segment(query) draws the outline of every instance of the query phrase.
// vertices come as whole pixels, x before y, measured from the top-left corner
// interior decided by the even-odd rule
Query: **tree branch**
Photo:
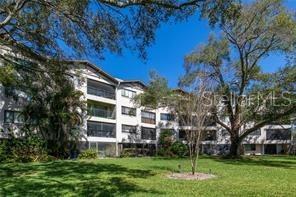
[[[6,18],[1,22],[0,23],[0,28],[1,28],[8,24],[12,18],[18,11],[24,7],[24,5],[30,0],[18,0],[18,2],[17,0],[13,10],[12,11],[8,9],[7,10],[8,14]]]
[[[274,116],[270,116],[272,117],[268,118],[265,120],[258,123],[251,128],[247,129],[239,138],[241,139],[239,140],[242,140],[248,135],[256,130],[273,121],[275,121],[281,118],[286,117],[294,113],[295,113],[296,109],[296,106],[292,106],[292,107],[285,111],[285,112],[277,114]]]
[[[120,8],[124,8],[132,6],[140,5],[144,6],[149,4],[161,6],[165,8],[172,9],[181,9],[188,6],[198,6],[198,3],[206,0],[193,0],[178,4],[175,4],[164,1],[158,0],[123,0],[119,1],[115,0],[97,0],[101,3],[110,5],[116,7]]]

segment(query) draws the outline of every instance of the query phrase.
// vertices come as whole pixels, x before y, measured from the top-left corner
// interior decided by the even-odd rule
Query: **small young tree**
[[[200,150],[200,146],[202,137],[206,130],[206,124],[205,126],[206,121],[209,117],[211,106],[207,101],[205,95],[207,92],[207,87],[206,83],[201,79],[195,88],[191,91],[173,97],[178,99],[176,99],[177,103],[173,105],[174,110],[177,115],[181,126],[185,126],[186,142],[188,146],[190,160],[191,162],[191,170],[193,175],[195,175],[197,162]]]
[[[140,104],[144,106],[152,108],[165,107],[172,109],[172,111],[178,119],[180,124],[186,126],[186,142],[188,146],[189,153],[191,164],[191,170],[193,175],[195,174],[198,157],[200,149],[200,145],[201,139],[203,133],[206,129],[205,123],[207,118],[209,117],[209,113],[211,108],[211,103],[207,103],[205,94],[207,93],[208,88],[208,84],[203,77],[196,81],[195,85],[190,88],[192,89],[187,91],[179,90],[181,91],[172,90],[168,88],[166,79],[163,78],[152,72],[151,77],[151,81],[147,89],[144,93],[140,95],[135,98],[136,103]]]

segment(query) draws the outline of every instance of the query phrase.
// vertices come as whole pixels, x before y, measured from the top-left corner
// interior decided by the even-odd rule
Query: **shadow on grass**
[[[254,156],[252,157],[244,157],[240,159],[227,159],[219,157],[213,157],[212,159],[218,162],[225,163],[223,164],[240,165],[249,165],[256,166],[275,167],[288,169],[292,169],[295,170],[296,168],[296,157],[290,156],[292,157],[286,156],[257,156],[259,157]]]
[[[161,192],[146,189],[139,186],[135,182],[131,182],[129,178],[147,178],[154,175],[150,170],[132,169],[114,164],[107,164],[87,162],[58,161],[58,162],[34,164],[8,164],[0,165],[0,196],[60,196],[64,195],[91,196],[125,196],[137,192],[141,192],[153,194],[161,194]]]

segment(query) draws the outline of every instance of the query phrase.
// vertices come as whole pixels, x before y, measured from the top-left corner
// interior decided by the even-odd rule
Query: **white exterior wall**
[[[82,67],[82,81],[77,79],[75,80],[75,84],[78,90],[82,91],[84,94],[84,100],[90,100],[98,102],[110,104],[115,106],[116,115],[115,119],[111,119],[98,117],[87,117],[87,120],[98,122],[112,123],[116,125],[116,138],[98,137],[92,137],[86,136],[87,124],[86,120],[82,132],[84,132],[88,142],[93,142],[114,144],[116,148],[116,155],[118,155],[118,143],[134,143],[157,144],[157,140],[159,136],[161,129],[170,129],[174,130],[174,134],[177,140],[178,138],[178,132],[180,128],[177,121],[162,121],[160,117],[160,113],[170,113],[169,108],[162,108],[151,111],[156,113],[156,124],[147,124],[141,122],[141,113],[142,107],[136,107],[130,98],[125,97],[121,95],[121,91],[125,89],[133,91],[139,94],[144,91],[142,86],[138,82],[123,83],[119,79],[117,83],[109,77],[103,74],[98,70],[89,66]],[[266,140],[266,129],[274,128],[278,129],[287,128],[291,128],[291,125],[286,125],[282,126],[276,125],[268,125],[261,128],[261,135],[248,137],[243,142],[243,144],[256,144],[256,149],[255,154],[264,154],[264,144],[288,144],[292,142],[289,140],[282,141],[280,140],[274,140],[272,141]],[[88,79],[114,86],[116,99],[110,99],[88,94],[87,93],[87,79]],[[22,105],[18,103],[13,102],[5,97],[3,92],[4,88],[0,86],[0,129],[5,129],[4,118],[4,110],[20,110]],[[218,127],[210,127],[208,129],[217,130],[217,141],[205,141],[201,143],[204,145],[221,145],[230,144],[230,135],[222,136],[222,127],[216,126]],[[141,127],[156,128],[156,140],[145,140],[141,139]],[[121,106],[136,108],[136,116],[132,116],[121,114]],[[137,134],[123,133],[122,130],[122,124],[128,125],[137,126]],[[182,129],[186,129],[186,127],[182,127]],[[251,154],[248,151],[247,154]]]

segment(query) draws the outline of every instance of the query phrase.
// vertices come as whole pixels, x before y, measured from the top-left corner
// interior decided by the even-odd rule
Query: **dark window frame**
[[[14,123],[17,124],[21,124],[25,121],[23,120],[20,121],[17,119],[21,117],[17,117],[21,115],[21,112],[20,111],[12,110],[4,110],[4,123],[6,124],[10,124]],[[8,113],[12,113],[12,119],[11,123],[10,120],[8,123],[7,119],[7,115],[6,114]],[[16,115],[17,114],[19,115]]]
[[[114,123],[100,122],[92,121],[88,121],[87,124],[87,136],[90,137],[101,137],[112,138],[116,138],[116,124]],[[106,130],[103,129],[104,126],[110,126],[114,127],[110,131]],[[93,127],[91,126],[99,127],[97,126],[102,127],[100,130],[96,129],[91,130],[90,127]],[[93,133],[108,133],[104,136],[105,135],[97,135]]]
[[[206,130],[205,133],[202,134],[202,141],[216,141],[217,139],[217,130]]]
[[[168,113],[160,113],[160,120],[167,121],[174,121],[175,119],[175,118],[174,114]]]
[[[126,115],[132,116],[136,116],[136,108],[129,107],[125,106],[121,106],[121,114]],[[129,110],[129,111],[127,114],[124,109],[124,108]]]
[[[255,151],[256,151],[256,144],[244,144],[244,148],[246,152]]]
[[[136,91],[131,90],[127,89],[122,89],[121,92],[121,96],[128,98],[132,98],[136,95]],[[124,94],[124,92],[130,92],[131,94],[131,96]]]
[[[156,113],[143,110],[141,112],[141,122],[144,123],[151,124],[155,124],[156,122]],[[146,116],[146,117],[142,115],[144,114],[142,113],[150,114]],[[154,117],[147,117],[147,116],[151,115]]]
[[[130,125],[122,124],[122,130],[121,128],[123,134],[124,133],[136,133],[137,131],[137,126],[133,125]],[[132,132],[131,130],[128,131],[123,129],[124,127],[128,127],[132,128]]]
[[[144,140],[156,140],[156,128],[142,127],[141,128],[141,139]],[[147,133],[148,131],[148,135]]]
[[[289,128],[281,128],[279,129],[268,129],[264,130],[266,131],[266,140],[291,140],[292,134],[292,130]],[[284,132],[288,132],[289,133],[284,133]],[[274,133],[269,133],[272,132]]]

